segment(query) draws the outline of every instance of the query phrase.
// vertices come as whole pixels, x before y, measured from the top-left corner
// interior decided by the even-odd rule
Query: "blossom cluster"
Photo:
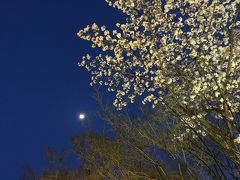
[[[240,104],[240,41],[239,0],[167,0],[166,2],[159,0],[106,0],[109,5],[120,10],[128,15],[127,23],[120,24],[116,23],[116,29],[111,32],[104,26],[99,27],[96,23],[79,31],[78,36],[81,38],[92,42],[92,48],[99,47],[104,53],[92,58],[89,54],[85,55],[79,65],[84,67],[91,71],[92,77],[92,84],[106,85],[109,91],[113,91],[117,94],[114,104],[118,109],[124,108],[129,102],[133,103],[137,97],[141,97],[144,104],[148,102],[152,104],[153,108],[160,103],[169,103],[168,100],[171,99],[183,109],[189,109],[188,116],[191,120],[193,116],[200,121],[205,118],[211,113],[211,118],[216,120],[223,119],[231,122],[232,126],[237,126],[239,122]]]

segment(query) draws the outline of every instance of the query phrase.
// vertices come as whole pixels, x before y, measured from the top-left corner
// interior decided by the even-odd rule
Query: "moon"
[[[79,119],[81,120],[85,119],[85,114],[81,113],[80,115],[79,113]]]

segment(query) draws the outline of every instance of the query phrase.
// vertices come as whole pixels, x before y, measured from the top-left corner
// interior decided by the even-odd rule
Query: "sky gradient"
[[[90,74],[76,65],[82,56],[88,52],[92,52],[89,43],[78,38],[76,34],[79,30],[89,24],[96,22],[100,25],[106,25],[110,27],[123,18],[121,12],[112,8],[103,0],[90,0],[86,1],[76,0],[25,0],[21,1],[17,0],[1,0],[0,13],[0,20],[1,24],[0,33],[0,138],[1,145],[0,156],[1,161],[0,166],[0,179],[11,180],[17,179],[22,175],[22,171],[21,167],[26,164],[32,167],[37,173],[41,172],[47,162],[44,157],[44,149],[49,147],[60,150],[68,146],[69,138],[73,135],[83,132],[83,127],[78,118],[78,114],[82,112],[86,113],[87,119],[85,120],[90,120],[92,125],[97,127],[100,123],[92,117],[87,116],[96,109],[95,101],[91,98],[93,91],[89,84]]]

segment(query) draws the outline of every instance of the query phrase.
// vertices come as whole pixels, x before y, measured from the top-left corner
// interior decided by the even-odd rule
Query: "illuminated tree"
[[[169,164],[179,168],[177,168],[178,177],[182,177],[184,179],[205,179],[209,178],[218,179],[233,179],[239,176],[238,170],[227,154],[222,149],[217,143],[213,142],[209,136],[202,135],[202,131],[198,130],[173,116],[172,111],[165,107],[158,108],[151,110],[145,106],[140,108],[135,118],[127,112],[118,112],[107,106],[101,105],[103,111],[101,114],[102,119],[103,119],[110,124],[116,133],[119,142],[129,145],[133,150],[133,154],[139,153],[149,160],[149,162],[159,167],[163,167],[165,169]],[[168,178],[169,172],[166,172]],[[168,156],[168,160],[164,159]]]
[[[199,173],[178,158],[182,155],[177,154],[173,147],[176,146],[177,141],[171,142],[172,135],[167,135],[171,133],[165,133],[169,130],[167,127],[166,121],[158,121],[158,115],[162,115],[160,112],[150,113],[154,116],[149,117],[145,116],[151,112],[146,109],[146,112],[141,113],[143,117],[134,117],[125,112],[118,112],[110,106],[105,106],[100,113],[101,118],[111,126],[107,129],[105,129],[105,134],[101,135],[92,133],[91,132],[82,134],[73,138],[72,137],[73,150],[80,159],[81,163],[81,171],[84,177],[95,179],[157,179],[181,179],[193,177],[195,173]],[[175,153],[175,157],[170,153]],[[162,130],[160,134],[157,133]]]
[[[169,0],[165,1],[157,0],[106,0],[110,6],[116,7],[129,16],[125,24],[116,23],[117,29],[110,32],[103,26],[99,27],[96,23],[85,28],[78,33],[79,37],[92,42],[92,48],[100,47],[105,53],[92,58],[88,53],[79,64],[85,66],[92,74],[92,84],[106,85],[109,91],[116,91],[116,98],[113,104],[120,110],[129,103],[133,103],[139,96],[144,104],[148,102],[154,107],[160,108],[164,107],[171,111],[173,116],[185,124],[185,131],[198,131],[202,137],[209,136],[231,159],[240,170],[240,152],[239,148],[240,140],[240,51],[240,28],[239,13],[240,9],[239,0]],[[184,136],[181,141],[184,142]]]
[[[67,179],[71,180],[84,179],[133,179],[153,180],[160,179],[180,179],[190,177],[188,173],[184,172],[185,168],[181,164],[177,164],[178,160],[173,157],[167,157],[170,155],[166,147],[169,143],[169,137],[165,136],[163,130],[161,135],[155,133],[150,137],[148,133],[152,132],[150,128],[152,123],[157,123],[154,118],[147,122],[149,126],[144,123],[143,119],[137,119],[130,117],[127,113],[117,112],[112,107],[108,107],[101,113],[101,117],[111,126],[106,131],[110,133],[102,134],[96,134],[92,132],[86,132],[72,138],[71,139],[72,148],[57,155],[55,152],[48,148],[45,152],[47,159],[55,165],[55,168],[47,169],[39,176],[33,176],[37,179],[43,180],[58,179]],[[80,162],[80,166],[75,169],[69,169],[61,165],[66,156],[70,152],[74,152],[75,156]],[[190,173],[193,169],[193,168],[187,169]],[[178,165],[183,168],[178,169]],[[163,126],[164,121],[160,122]],[[171,147],[174,145],[172,142]]]
[[[202,136],[202,132],[181,121],[177,118],[173,116],[171,110],[165,107],[153,109],[145,106],[140,107],[132,114],[127,111],[117,111],[113,106],[109,106],[100,101],[100,106],[99,117],[107,123],[108,125],[101,134],[97,134],[90,131],[85,132],[71,138],[72,148],[57,154],[52,150],[48,148],[45,152],[47,159],[55,165],[54,168],[46,168],[40,176],[35,176],[29,169],[25,179],[38,179],[42,180],[59,179],[67,179],[71,180],[84,179],[180,179],[233,179],[239,177],[238,171],[229,157],[221,148],[217,143],[213,142],[209,136]],[[62,163],[70,153],[74,153],[74,157],[78,160],[80,165],[74,169],[67,167]]]

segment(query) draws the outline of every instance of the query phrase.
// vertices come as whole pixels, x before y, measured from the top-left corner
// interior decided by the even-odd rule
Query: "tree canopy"
[[[115,93],[114,108],[106,105],[100,101],[100,115],[110,126],[111,133],[99,135],[89,132],[77,136],[72,139],[73,150],[81,162],[80,169],[64,173],[71,179],[72,172],[78,178],[83,177],[91,179],[210,179],[235,179],[240,177],[240,14],[240,0],[105,0],[109,5],[120,10],[128,16],[125,23],[116,23],[116,29],[110,32],[106,26],[99,26],[95,23],[79,31],[78,36],[83,39],[91,42],[93,48],[101,48],[102,53],[96,56],[86,54],[79,64],[91,72],[91,85],[99,84],[107,86],[108,91]],[[135,117],[130,114],[129,103],[137,104],[138,99],[143,104],[137,107],[139,112]],[[49,171],[48,174],[53,174],[60,171]]]
[[[87,54],[79,64],[85,67],[93,74],[91,84],[107,85],[108,90],[117,93],[113,104],[120,110],[130,102],[133,103],[137,98],[141,98],[143,104],[148,102],[154,107],[160,108],[165,107],[172,112],[172,115],[178,118],[188,126],[201,133],[202,136],[208,136],[228,153],[235,165],[240,169],[240,155],[239,151],[240,115],[240,48],[239,44],[240,26],[239,16],[240,6],[238,0],[169,0],[165,1],[157,0],[107,0],[109,5],[120,10],[129,16],[124,24],[116,23],[117,28],[111,32],[104,26],[99,27],[96,23],[79,31],[78,37],[92,42],[92,48],[100,47],[103,53],[95,57]],[[186,127],[186,132],[193,131]]]

